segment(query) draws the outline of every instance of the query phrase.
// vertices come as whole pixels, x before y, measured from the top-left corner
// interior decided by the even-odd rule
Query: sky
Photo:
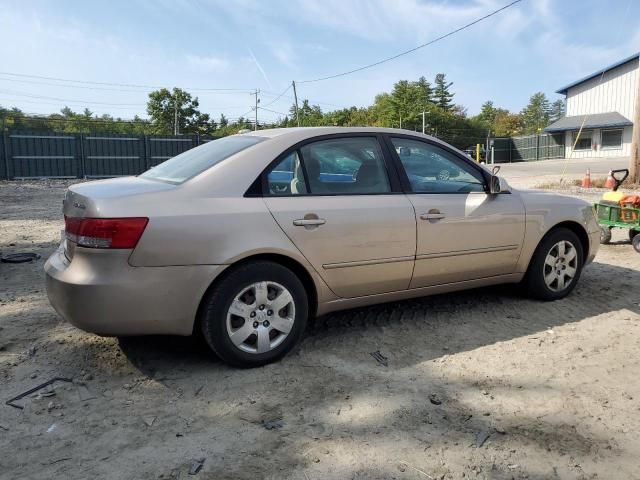
[[[348,71],[407,50],[457,28],[511,2],[507,0],[133,0],[90,1],[0,0],[0,106],[20,108],[27,113],[41,114],[57,112],[66,105],[79,112],[86,107],[98,114],[108,113],[121,118],[145,117],[148,88],[67,82],[19,76],[26,75],[115,84],[183,88],[199,98],[201,110],[217,118],[223,112],[229,119],[253,115],[254,89],[260,89],[259,121],[270,121],[286,113],[293,102],[291,80],[297,81],[299,99],[306,98],[326,110],[371,104],[378,93],[391,90],[395,82],[402,79],[414,80],[423,75],[429,80],[442,71],[453,84],[454,102],[465,106],[472,116],[486,100],[513,111],[520,111],[534,92],[544,91],[552,101],[561,97],[554,91],[567,84],[640,50],[640,0],[525,0],[495,16],[423,49],[373,68],[339,78],[313,83],[303,81]]]

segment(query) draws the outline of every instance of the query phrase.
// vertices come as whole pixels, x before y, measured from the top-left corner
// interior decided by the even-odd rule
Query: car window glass
[[[386,193],[391,191],[382,153],[376,138],[370,137],[352,137],[326,140],[310,143],[301,148],[302,157],[308,179],[311,194],[363,194]]]
[[[392,143],[406,172],[413,192],[420,193],[456,193],[479,192],[485,191],[485,186],[482,174],[452,153],[435,145],[424,142],[402,138],[391,138]]]
[[[149,179],[174,183],[182,183],[199,174],[231,156],[264,140],[264,138],[244,135],[234,135],[211,141],[198,147],[188,150],[144,172],[140,176]]]
[[[273,196],[284,196],[305,194],[308,193],[306,187],[303,170],[300,161],[298,152],[294,151],[285,157],[274,167],[267,173],[267,179],[269,194]]]

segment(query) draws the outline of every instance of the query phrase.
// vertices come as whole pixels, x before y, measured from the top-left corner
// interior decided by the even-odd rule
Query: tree
[[[494,103],[491,101],[487,101],[482,104],[480,113],[474,119],[488,127],[486,128],[492,128],[495,122],[498,111],[499,110],[494,107]]]
[[[315,126],[328,125],[327,120],[323,117],[323,113],[319,105],[311,105],[308,99],[304,99],[297,109],[297,112],[300,119],[300,126]],[[296,108],[295,104],[290,107],[289,112],[292,118],[292,126],[297,125],[296,114]]]
[[[425,109],[431,104],[433,104],[433,90],[431,85],[423,75],[414,84],[418,91],[418,100],[420,105]]]
[[[557,121],[565,115],[565,103],[562,99],[558,99],[551,104],[550,111],[550,121],[553,122]]]
[[[157,133],[167,134],[176,132],[181,134],[206,133],[210,133],[211,129],[209,114],[204,114],[199,111],[199,102],[197,97],[193,98],[188,92],[178,88],[174,88],[172,92],[165,88],[149,93],[149,100],[147,104],[147,111],[155,126]]]
[[[450,88],[453,84],[453,82],[447,82],[445,73],[440,73],[435,76],[434,84],[435,82],[435,87],[433,91],[433,95],[434,99],[436,105],[445,110],[451,110],[453,106],[452,101],[454,94],[450,92]]]
[[[225,115],[223,114],[220,115],[219,126],[220,128],[224,128],[228,126],[228,121]]]
[[[545,94],[541,92],[537,92],[530,97],[529,104],[523,109],[521,113],[523,128],[525,134],[531,134],[539,132],[541,129],[548,125],[550,117],[550,109],[549,102]]]

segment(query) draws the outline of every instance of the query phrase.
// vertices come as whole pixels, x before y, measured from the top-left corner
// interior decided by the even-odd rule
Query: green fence
[[[502,138],[494,138],[494,161],[497,163],[531,161],[564,158],[565,154],[564,134],[543,134],[536,135]]]
[[[36,131],[5,131],[0,138],[0,179],[52,178],[97,178],[130,175],[136,175],[176,155],[214,138],[195,135],[173,136],[146,136],[103,134],[71,134]]]

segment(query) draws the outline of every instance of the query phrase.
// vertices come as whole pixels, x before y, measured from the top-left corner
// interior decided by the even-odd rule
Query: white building
[[[640,80],[640,54],[638,53],[568,85],[555,92],[566,96],[566,116],[548,126],[545,131],[551,133],[565,133],[565,157],[571,156],[575,158],[587,157],[630,156],[630,150],[638,84]],[[577,134],[582,126],[582,131],[577,139]]]

